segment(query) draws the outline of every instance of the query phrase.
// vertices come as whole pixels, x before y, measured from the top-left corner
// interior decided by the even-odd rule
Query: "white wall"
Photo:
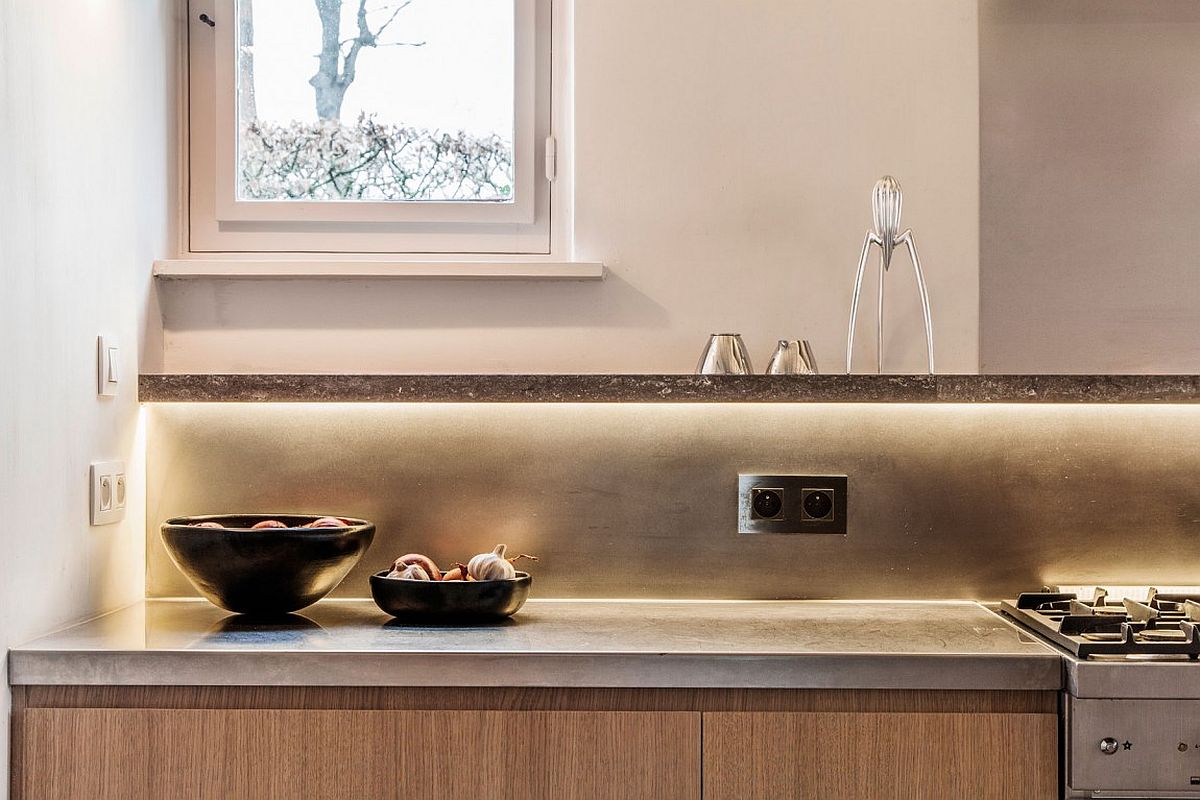
[[[854,269],[870,216],[870,188],[886,172],[898,177],[906,190],[906,220],[918,233],[933,303],[940,371],[975,372],[977,365],[978,251],[978,56],[976,3],[941,0],[701,0],[649,3],[642,0],[575,0],[576,224],[578,258],[606,261],[612,273],[605,283],[509,284],[469,282],[211,282],[162,285],[167,371],[690,372],[710,331],[743,332],[761,370],[777,337],[809,337],[823,369],[840,370]],[[889,280],[893,319],[888,368],[892,371],[923,371],[923,342],[912,278],[903,259]]]
[[[149,289],[148,264],[164,253],[168,242],[171,93],[173,89],[175,12],[171,0],[58,0],[0,0],[0,427],[0,638],[0,652],[53,628],[139,598],[143,593],[144,526],[143,457],[134,384]],[[124,458],[133,473],[127,520],[117,526],[89,528],[87,468],[91,460]],[[120,367],[128,380],[117,399],[96,398],[94,337],[101,332],[117,336],[123,349]],[[7,763],[9,692],[0,691],[0,766]],[[0,799],[8,792],[7,778],[0,787]]]
[[[981,369],[986,372],[1200,372],[1200,274],[1193,230],[1200,211],[1194,199],[1200,167],[1200,6],[1192,0],[987,0],[981,4],[982,249],[981,264]]]

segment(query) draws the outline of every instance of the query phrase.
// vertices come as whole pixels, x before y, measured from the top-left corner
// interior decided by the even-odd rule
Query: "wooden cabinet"
[[[989,692],[625,689],[435,689],[304,687],[14,687],[13,800],[399,800],[403,798],[534,800],[900,800],[1047,800],[1058,796],[1058,700],[1055,692]]]
[[[1010,713],[710,713],[704,715],[703,744],[703,800],[893,800],[904,797],[925,800],[1050,800],[1058,797],[1058,732],[1056,715]]]
[[[335,798],[373,800],[425,797],[453,800],[482,798],[580,800],[651,798],[694,800],[699,796],[700,716],[694,713],[583,712],[114,709],[31,709],[24,712],[22,800],[283,800]]]

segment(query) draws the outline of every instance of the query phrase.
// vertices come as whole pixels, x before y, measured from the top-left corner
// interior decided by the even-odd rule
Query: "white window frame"
[[[554,172],[563,146],[554,133],[555,90],[566,84],[556,72],[554,0],[515,0],[515,61],[514,202],[399,201],[395,202],[246,201],[236,198],[236,26],[227,22],[236,18],[235,0],[188,0],[187,239],[184,250],[189,253],[374,254],[553,255],[564,238],[561,221],[556,226],[553,213],[563,182]],[[199,20],[202,13],[217,23],[213,27]]]

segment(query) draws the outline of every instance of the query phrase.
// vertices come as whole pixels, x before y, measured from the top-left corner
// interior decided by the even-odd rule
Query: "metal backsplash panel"
[[[537,554],[534,594],[541,597],[720,598],[1002,598],[1052,582],[1200,583],[1200,406],[902,405],[854,404],[676,405],[642,404],[184,404],[148,405],[148,595],[194,595],[162,548],[157,525],[172,515],[234,512],[317,512],[362,516],[379,524],[374,546],[333,596],[367,596],[367,576],[404,552],[419,551],[447,564],[505,541],[515,551]],[[749,536],[737,534],[738,473],[849,475],[848,535]]]

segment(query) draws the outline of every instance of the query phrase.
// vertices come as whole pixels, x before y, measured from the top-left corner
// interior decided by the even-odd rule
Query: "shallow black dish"
[[[374,602],[385,612],[397,618],[419,622],[483,622],[505,619],[516,613],[524,604],[528,597],[532,582],[531,575],[518,571],[516,578],[509,580],[483,581],[424,581],[387,578],[388,569],[371,575],[370,582]]]
[[[238,613],[260,616],[284,614],[312,605],[334,589],[355,565],[372,542],[376,526],[371,522],[343,517],[350,525],[338,528],[302,528],[304,524],[315,521],[320,515],[279,515],[258,514],[179,517],[166,521],[160,531],[170,558],[205,598],[219,607]],[[250,530],[255,523],[272,518],[292,527]],[[203,529],[194,525],[208,520],[228,527]]]

